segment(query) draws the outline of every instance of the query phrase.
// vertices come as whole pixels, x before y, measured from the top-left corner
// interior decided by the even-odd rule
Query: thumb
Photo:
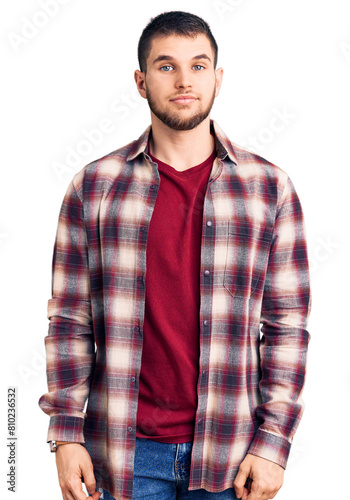
[[[99,500],[99,498],[101,494],[102,493],[98,491],[94,493],[91,496],[92,499],[95,500]]]
[[[244,485],[245,485],[247,478],[250,472],[241,466],[239,469],[238,473],[233,483],[237,498],[242,498],[243,495],[245,491]]]

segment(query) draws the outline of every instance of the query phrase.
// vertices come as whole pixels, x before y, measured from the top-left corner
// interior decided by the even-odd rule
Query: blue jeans
[[[134,469],[133,492],[132,499],[165,500],[181,499],[186,500],[206,499],[211,500],[236,500],[237,498],[233,487],[217,493],[209,492],[204,489],[188,490],[190,465],[191,459],[192,441],[184,443],[165,443],[159,442],[145,438],[140,438],[136,437],[135,450]],[[116,500],[104,488],[99,500]]]

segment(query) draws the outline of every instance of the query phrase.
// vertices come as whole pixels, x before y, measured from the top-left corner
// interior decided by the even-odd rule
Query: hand
[[[241,464],[237,475],[234,481],[233,485],[235,489],[237,497],[243,500],[264,500],[273,499],[283,484],[284,468],[277,464],[269,460],[248,453]],[[246,481],[249,477],[252,480],[247,489],[245,486]]]
[[[98,500],[102,492],[96,492],[96,483],[93,471],[93,465],[89,454],[85,447],[77,443],[64,444],[59,445],[56,452],[56,464],[58,473],[59,483],[62,492],[63,500],[84,500],[88,499]],[[82,488],[82,476],[88,492],[92,496],[87,497]]]

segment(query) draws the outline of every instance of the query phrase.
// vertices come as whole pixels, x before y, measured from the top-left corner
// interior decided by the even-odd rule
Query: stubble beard
[[[146,96],[149,106],[151,110],[154,114],[160,120],[167,126],[172,129],[181,131],[194,129],[196,127],[206,119],[210,112],[214,103],[215,97],[215,88],[210,101],[206,109],[202,110],[191,116],[187,118],[181,118],[177,113],[173,113],[166,109],[162,110],[159,108],[152,96],[148,88],[146,90]]]

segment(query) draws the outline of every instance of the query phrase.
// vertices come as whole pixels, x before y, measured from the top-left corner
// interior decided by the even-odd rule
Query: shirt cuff
[[[55,415],[50,417],[49,427],[47,437],[47,442],[54,440],[57,441],[64,441],[81,443],[85,443],[83,430],[84,426],[84,418],[66,415]]]
[[[258,429],[247,452],[248,453],[261,457],[276,463],[285,469],[287,464],[291,446],[291,443],[286,439],[282,437],[260,429]]]

